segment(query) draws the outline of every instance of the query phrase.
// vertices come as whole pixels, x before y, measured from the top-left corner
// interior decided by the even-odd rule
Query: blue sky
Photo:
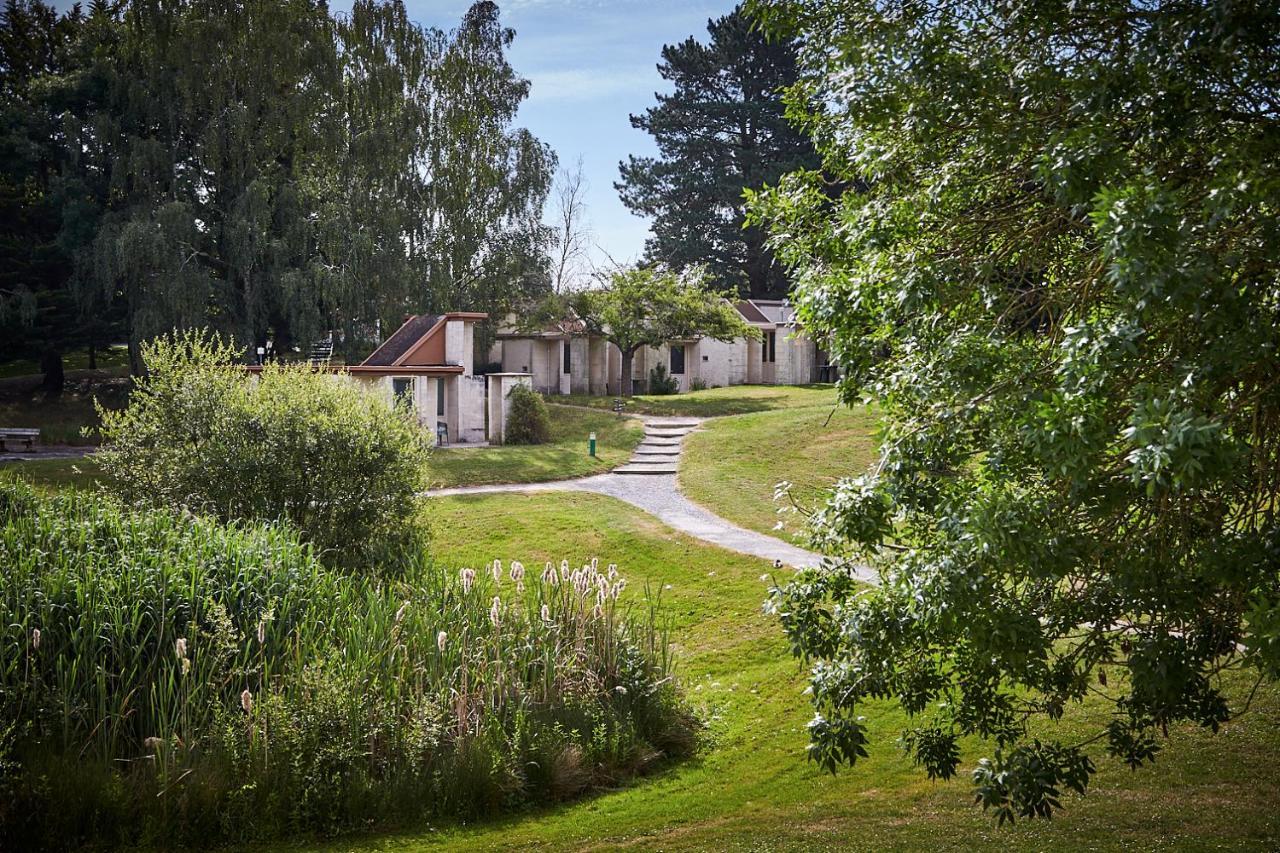
[[[646,220],[632,215],[620,202],[612,184],[618,177],[618,162],[630,154],[653,154],[655,149],[648,135],[631,127],[628,116],[655,104],[654,93],[668,88],[655,69],[662,45],[694,36],[705,42],[707,20],[728,13],[736,4],[729,0],[498,0],[504,24],[517,30],[509,57],[515,69],[532,82],[530,97],[522,107],[517,121],[554,149],[563,164],[572,165],[581,155],[588,184],[587,216],[599,245],[620,263],[638,258],[649,229]],[[465,0],[405,0],[411,15],[421,24],[452,30],[471,3]]]

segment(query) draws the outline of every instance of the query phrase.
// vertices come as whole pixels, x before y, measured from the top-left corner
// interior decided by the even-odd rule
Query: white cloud
[[[610,97],[623,93],[642,92],[653,88],[655,76],[650,65],[623,69],[603,69],[583,68],[531,71],[526,71],[525,76],[532,82],[529,103],[545,102],[583,102]]]

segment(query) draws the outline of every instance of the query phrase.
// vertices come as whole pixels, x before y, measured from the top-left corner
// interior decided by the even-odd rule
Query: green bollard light
[[[596,456],[596,445],[597,437],[595,432],[591,432],[589,436],[589,454],[592,458]]]

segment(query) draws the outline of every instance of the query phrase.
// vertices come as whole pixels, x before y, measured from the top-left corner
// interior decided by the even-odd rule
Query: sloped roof
[[[766,323],[771,322],[751,301],[740,301],[735,303],[735,307],[738,311],[748,322],[755,323]]]
[[[782,325],[793,323],[795,319],[795,312],[793,306],[784,300],[751,300],[750,304],[755,307],[760,314],[764,316],[766,322]]]
[[[366,367],[391,366],[423,338],[422,337],[441,319],[440,315],[424,315],[410,316],[395,333],[380,345],[361,365]]]

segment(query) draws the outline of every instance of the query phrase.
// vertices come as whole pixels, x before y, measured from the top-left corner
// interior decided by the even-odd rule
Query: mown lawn
[[[829,400],[834,401],[834,385],[784,386],[762,385],[739,385],[673,395],[640,395],[625,399],[625,411],[631,413],[664,416],[714,417],[824,404]],[[569,395],[555,398],[558,402],[611,410],[616,398],[608,396]]]
[[[643,437],[643,425],[635,419],[559,405],[548,405],[552,431],[551,442],[542,445],[470,448],[461,445],[433,451],[429,464],[430,480],[433,487],[535,482],[585,476],[606,471],[623,464]],[[593,430],[597,435],[597,457],[589,456],[588,439]]]
[[[71,458],[39,458],[6,460],[0,463],[0,476],[13,475],[29,482],[39,489],[51,491],[74,487],[81,488],[93,487],[101,477],[101,470],[92,457],[73,457]]]
[[[688,694],[708,724],[704,749],[696,759],[666,768],[651,778],[584,801],[471,826],[443,824],[388,836],[342,839],[329,850],[504,849],[575,849],[626,846],[660,849],[965,849],[1001,847],[1022,850],[1161,849],[1274,849],[1280,841],[1280,777],[1273,771],[1280,758],[1280,691],[1269,686],[1255,700],[1253,710],[1216,736],[1186,727],[1176,728],[1156,766],[1133,773],[1096,750],[1100,773],[1088,798],[1066,797],[1067,811],[1053,820],[999,828],[973,806],[966,774],[948,783],[931,783],[893,747],[905,718],[888,703],[866,708],[874,742],[870,759],[833,778],[804,762],[805,724],[809,718],[802,668],[790,657],[775,623],[760,612],[769,564],[696,543],[620,502],[593,494],[473,495],[434,500],[436,557],[450,567],[479,566],[495,557],[539,566],[547,559],[616,561],[631,583],[627,594],[639,604],[645,588],[662,596]],[[1073,739],[1094,731],[1100,707],[1072,708],[1062,723],[1047,728]],[[984,752],[982,744],[969,743],[963,756],[968,767]],[[1237,682],[1232,691],[1243,696],[1249,686]]]
[[[679,470],[679,486],[690,498],[740,526],[788,539],[799,530],[801,516],[790,511],[791,502],[774,500],[775,488],[780,481],[792,483],[791,496],[800,507],[814,507],[837,479],[865,472],[876,459],[876,417],[868,409],[837,406],[833,390],[821,405],[720,418],[709,421],[686,439]]]

